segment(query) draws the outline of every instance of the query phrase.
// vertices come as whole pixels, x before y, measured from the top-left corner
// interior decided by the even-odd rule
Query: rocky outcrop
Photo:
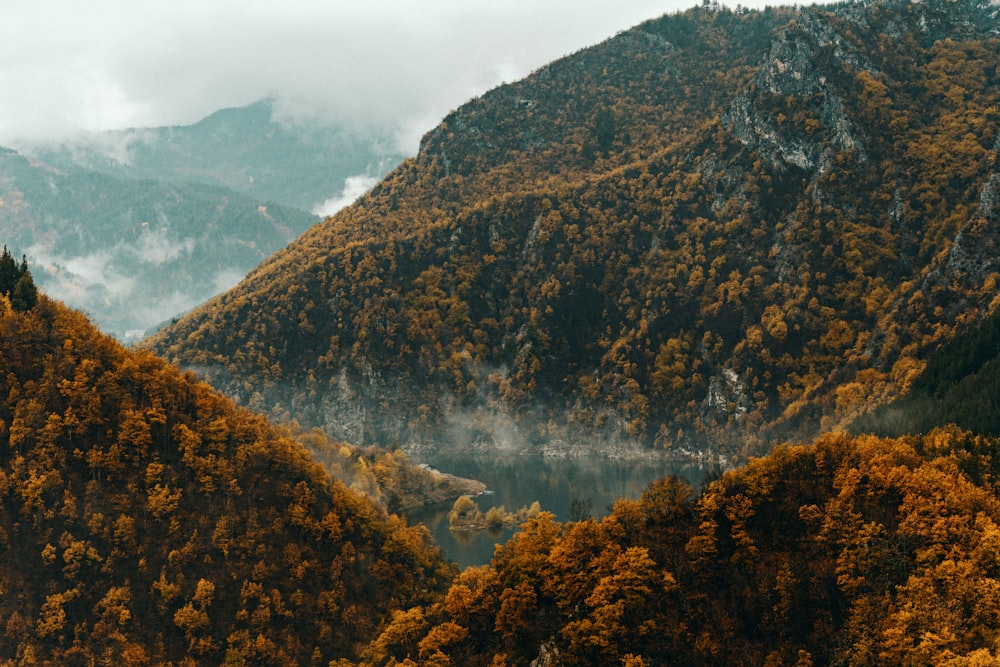
[[[750,149],[756,151],[778,169],[790,165],[809,172],[830,169],[833,152],[843,150],[852,152],[858,161],[864,161],[866,139],[857,126],[845,113],[841,90],[831,80],[843,68],[864,69],[869,67],[852,45],[830,25],[829,20],[809,10],[803,10],[798,21],[778,33],[759,69],[752,86],[738,95],[723,117],[723,124]],[[795,98],[813,112],[803,127],[796,127],[774,104]]]

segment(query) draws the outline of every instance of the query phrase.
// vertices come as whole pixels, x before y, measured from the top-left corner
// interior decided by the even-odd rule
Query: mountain
[[[677,477],[654,481],[638,500],[618,500],[608,517],[559,524],[543,511],[497,551],[488,565],[454,573],[421,527],[408,527],[332,477],[291,434],[229,400],[203,382],[145,351],[128,350],[90,325],[83,315],[41,295],[30,305],[7,295],[6,284],[0,296],[0,611],[0,655],[19,664],[437,665],[560,664],[572,665],[989,664],[995,660],[1000,578],[996,559],[1000,511],[994,480],[1000,472],[1000,442],[952,427],[897,439],[829,433],[808,446],[783,447],[719,477],[698,494]]]
[[[317,121],[284,119],[276,101],[267,99],[245,107],[221,110],[193,125],[100,132],[60,144],[23,146],[19,154],[4,148],[0,156],[0,219],[8,243],[26,249],[43,289],[88,313],[106,330],[123,338],[129,330],[148,330],[232,286],[261,261],[309,228],[318,219],[305,211],[326,211],[348,203],[401,159],[379,137]]]
[[[355,205],[322,222],[249,274],[242,283],[170,326],[150,344],[173,361],[198,371],[239,401],[356,443],[399,443],[406,448],[505,446],[560,454],[585,452],[744,455],[846,424],[909,388],[938,346],[996,309],[1000,259],[997,7],[983,0],[884,2],[734,11],[709,5],[650,21],[467,103],[425,136],[417,156],[403,163]]]
[[[26,250],[39,286],[74,307],[87,311],[104,330],[122,336],[127,330],[149,329],[236,284],[248,271],[317,221],[317,217],[288,207],[263,202],[224,188],[200,184],[116,178],[78,167],[56,167],[7,149],[0,151],[0,222],[6,243]]]
[[[248,106],[220,110],[192,125],[120,130],[95,133],[59,144],[23,147],[22,152],[61,168],[81,167],[119,178],[201,183],[234,190],[256,199],[310,212],[350,193],[352,179],[374,182],[403,159],[391,138],[306,117],[295,118],[274,99],[264,99]]]
[[[394,609],[431,603],[443,593],[454,573],[423,527],[410,527],[332,477],[291,434],[238,406],[192,376],[145,352],[128,350],[97,330],[80,314],[42,295],[30,307],[12,305],[15,299],[0,293],[0,613],[0,656],[11,663],[65,665],[114,664],[144,665],[187,664],[277,665],[321,664],[354,659]]]
[[[17,664],[174,664],[388,666],[413,664],[482,666],[504,664],[627,665],[894,664],[979,665],[995,662],[997,620],[1000,615],[1000,506],[994,481],[1000,473],[1000,441],[951,427],[897,439],[829,433],[807,446],[783,446],[711,481],[699,495],[677,477],[657,480],[637,500],[618,499],[607,517],[559,524],[545,511],[532,518],[484,565],[457,573],[442,558],[423,527],[409,527],[330,475],[292,433],[237,405],[194,377],[145,351],[129,350],[95,329],[83,315],[40,294],[30,303],[16,299],[7,279],[0,297],[0,655]],[[27,276],[6,253],[4,274]]]

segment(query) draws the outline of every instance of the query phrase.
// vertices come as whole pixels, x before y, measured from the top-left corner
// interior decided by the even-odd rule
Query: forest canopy
[[[784,447],[725,474],[698,496],[685,482],[672,477],[652,483],[639,500],[619,500],[608,517],[561,524],[544,512],[498,549],[489,565],[465,569],[437,603],[396,611],[364,653],[363,665],[459,665],[468,666],[550,664],[603,667],[609,665],[736,665],[989,665],[997,661],[996,630],[1000,621],[1000,572],[996,556],[1000,534],[1000,506],[995,479],[1000,466],[1000,441],[952,428],[938,429],[923,437],[883,438],[830,433],[807,446]]]
[[[24,257],[19,265],[10,253],[5,244],[0,255],[0,294],[5,295],[8,299],[12,308],[20,312],[29,310],[37,304],[38,298],[38,291],[28,266],[27,257]]]
[[[393,608],[433,602],[454,574],[424,527],[411,527],[332,477],[291,433],[232,403],[205,384],[147,352],[129,351],[98,331],[81,315],[42,295],[29,311],[12,307],[14,296],[0,296],[0,657],[20,665],[163,664],[301,665],[355,658]]]
[[[334,479],[297,440],[148,352],[129,351],[95,330],[83,316],[42,296],[31,311],[19,312],[0,294],[0,472],[0,654],[19,664],[450,665],[526,665],[538,660],[568,665],[633,665],[988,664],[996,659],[995,630],[1000,621],[1000,510],[996,482],[1000,466],[1000,440],[949,427],[897,438],[831,433],[809,445],[785,446],[726,473],[698,493],[677,477],[654,481],[638,500],[618,499],[608,517],[558,523],[551,514],[536,511],[487,565],[456,573],[431,543],[426,528],[409,527]]]

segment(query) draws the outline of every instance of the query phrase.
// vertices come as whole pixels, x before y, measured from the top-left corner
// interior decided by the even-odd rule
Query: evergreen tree
[[[0,293],[9,295],[16,285],[21,276],[21,272],[16,262],[9,252],[6,244],[0,256]]]
[[[602,154],[606,156],[612,147],[615,136],[615,126],[614,117],[611,110],[603,109],[598,112],[594,132],[598,148]]]
[[[38,293],[32,277],[30,273],[26,271],[17,282],[12,291],[10,298],[12,307],[15,311],[24,312],[34,308],[38,300]]]

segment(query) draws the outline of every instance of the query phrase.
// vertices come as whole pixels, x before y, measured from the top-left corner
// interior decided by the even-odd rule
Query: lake
[[[595,519],[606,516],[616,498],[637,499],[651,481],[673,474],[683,477],[697,489],[709,468],[706,464],[674,461],[625,461],[600,458],[554,458],[488,452],[458,455],[439,454],[417,460],[445,472],[482,481],[492,493],[475,499],[483,512],[494,506],[503,506],[511,512],[538,500],[544,511],[552,512],[560,522],[568,520],[573,501],[591,501],[590,513]],[[406,514],[410,523],[425,523],[447,556],[461,567],[485,564],[492,557],[496,544],[505,542],[515,531],[510,529],[493,533],[486,531],[450,531],[448,521],[449,504],[411,510]]]

